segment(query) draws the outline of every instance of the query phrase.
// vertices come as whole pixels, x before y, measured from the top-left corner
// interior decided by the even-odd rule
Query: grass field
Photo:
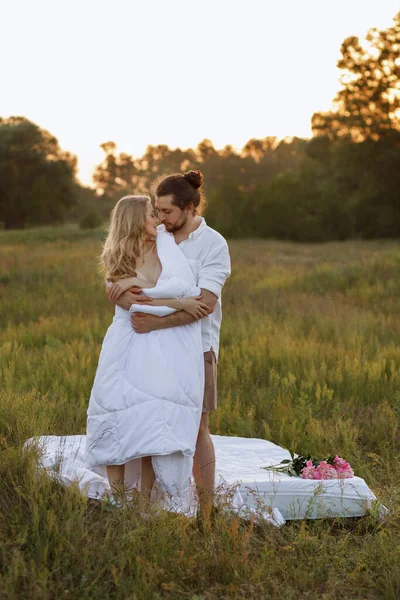
[[[96,264],[104,232],[82,232],[71,226],[0,234],[0,599],[72,599],[215,598],[400,599],[400,243],[390,242],[353,242],[306,245],[269,241],[234,241],[230,243],[233,271],[222,296],[224,312],[219,369],[219,407],[211,421],[212,433],[262,437],[301,453],[323,456],[335,452],[345,457],[392,513],[383,523],[373,514],[361,519],[289,522],[280,529],[269,526],[262,527],[223,515],[200,531],[195,522],[171,514],[145,522],[129,506],[121,510],[87,504],[74,487],[64,489],[35,470],[35,453],[21,453],[22,442],[34,435],[85,433],[87,402],[103,337],[112,317],[112,308],[105,298]]]

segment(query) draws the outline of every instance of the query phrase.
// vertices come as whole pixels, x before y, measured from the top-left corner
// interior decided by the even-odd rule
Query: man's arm
[[[134,313],[131,317],[132,326],[136,333],[148,333],[151,331],[167,328],[181,326],[193,323],[197,320],[191,315],[184,311],[180,311],[167,316],[159,317],[143,313]]]
[[[124,293],[115,301],[110,301],[114,304],[115,304],[128,311],[130,307],[133,303],[131,300],[131,293],[128,291]]]
[[[132,325],[136,332],[137,333],[147,333],[154,330],[187,325],[195,322],[197,320],[193,316],[183,310],[167,316],[159,317],[143,313],[134,313],[131,317]],[[212,313],[218,299],[213,293],[203,288],[201,291],[203,297],[202,301],[207,304]]]
[[[211,248],[200,270],[197,284],[201,288],[208,290],[215,298],[213,308],[214,308],[218,298],[220,297],[224,284],[231,273],[231,264],[228,246],[225,240],[224,240],[214,248]]]

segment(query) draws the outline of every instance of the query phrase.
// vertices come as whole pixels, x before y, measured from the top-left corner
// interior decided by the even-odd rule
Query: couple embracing
[[[119,200],[112,212],[108,236],[104,244],[101,260],[106,270],[107,292],[109,299],[116,304],[114,317],[104,339],[87,412],[86,461],[89,469],[106,468],[111,491],[116,498],[129,478],[131,487],[139,490],[150,499],[178,511],[187,509],[192,500],[191,478],[193,473],[201,506],[205,506],[213,495],[215,475],[215,453],[208,426],[209,413],[217,408],[216,369],[221,321],[221,290],[230,273],[230,258],[227,243],[219,233],[209,227],[201,215],[204,203],[202,189],[203,177],[199,170],[163,177],[155,186],[156,218],[149,196],[127,196]]]

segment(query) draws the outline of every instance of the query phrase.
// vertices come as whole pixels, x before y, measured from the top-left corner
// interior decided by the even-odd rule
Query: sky
[[[310,137],[310,118],[315,111],[328,110],[339,87],[337,64],[341,42],[350,35],[364,37],[369,27],[387,28],[400,7],[399,0],[204,0],[196,2],[188,0],[0,0],[1,35],[0,40],[0,117],[25,116],[57,137],[62,148],[78,155],[80,180],[90,186],[93,167],[103,159],[102,142],[114,140],[119,150],[140,157],[148,144],[166,144],[173,148],[195,147],[203,138],[210,138],[218,149],[229,143],[239,149],[252,137],[261,138],[272,135]]]

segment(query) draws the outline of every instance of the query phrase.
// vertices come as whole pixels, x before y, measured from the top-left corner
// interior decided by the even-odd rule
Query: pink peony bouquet
[[[312,460],[307,460],[305,465],[301,471],[301,477],[304,479],[314,479],[318,480],[325,479],[335,479],[339,478],[341,479],[354,477],[354,473],[349,463],[336,455],[333,461],[333,465],[324,460],[319,462],[317,466],[314,465]]]
[[[283,472],[292,476],[297,476],[306,479],[320,480],[333,479],[342,479],[354,477],[354,473],[349,463],[337,455],[335,457],[331,456],[323,460],[312,459],[309,454],[307,457],[301,456],[294,457],[294,453],[290,451],[292,459],[284,459],[280,464],[262,468],[269,470],[273,470],[279,472]]]

